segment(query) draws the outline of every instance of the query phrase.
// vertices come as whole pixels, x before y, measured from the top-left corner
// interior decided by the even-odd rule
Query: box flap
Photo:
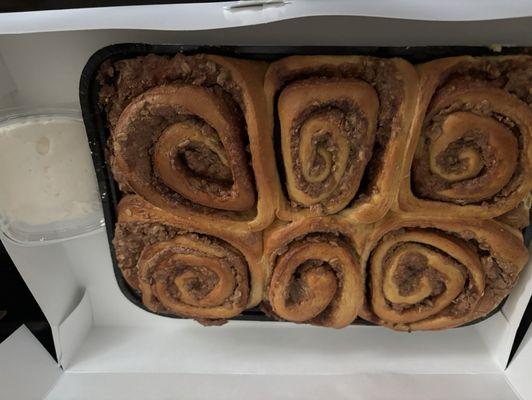
[[[16,88],[12,78],[6,65],[5,64],[1,54],[0,55],[0,75],[3,79],[0,79],[0,108],[2,107],[5,99],[8,95],[15,91]]]
[[[531,298],[520,323],[517,331],[515,337],[510,354],[509,363],[513,358],[513,357],[520,346],[528,330],[532,325],[532,298]]]
[[[40,399],[44,398],[62,374],[62,371],[50,355],[32,334],[27,327],[21,326],[8,338],[0,344],[0,391],[2,399],[17,400]]]
[[[59,340],[59,325],[79,306],[84,294],[83,288],[92,281],[85,276],[93,267],[95,253],[94,246],[99,244],[99,238],[105,238],[105,234],[102,229],[93,234],[45,246],[27,247],[16,244],[1,234],[0,238],[25,282],[41,308],[51,327],[57,357],[60,361],[62,357],[61,351],[62,346]],[[73,269],[73,263],[80,269]],[[81,253],[84,257],[78,257]]]
[[[513,344],[516,336],[517,331],[522,320],[529,301],[532,295],[532,259],[522,272],[516,285],[505,302],[501,312],[491,317],[482,324],[477,327],[479,333],[494,355],[501,368],[505,368],[509,361]]]
[[[0,233],[0,238],[26,284],[39,305],[50,325],[57,357],[61,359],[61,348],[58,336],[58,326],[72,311],[81,299],[82,291],[69,265],[72,258],[70,246],[58,243],[52,245],[35,247],[25,247],[15,244]]]
[[[61,357],[58,361],[63,368],[67,368],[70,362],[77,352],[86,338],[92,325],[92,310],[88,294],[85,292],[79,304],[58,328],[58,333]]]
[[[499,373],[503,370],[495,361],[474,327],[461,328],[442,332],[401,334],[377,327],[367,327],[359,326],[336,330],[272,322],[262,323],[232,321],[222,328],[205,328],[192,321],[155,318],[150,322],[147,318],[140,320],[146,325],[116,327],[94,326],[82,346],[69,364],[67,372],[150,373],[235,374],[293,375],[304,374],[318,375],[323,374],[396,373],[422,374]]]
[[[507,378],[515,390],[521,397],[521,399],[532,399],[532,382],[531,378],[532,374],[532,328],[529,328],[528,331],[507,370],[506,373]]]
[[[429,2],[422,0],[383,1],[363,0],[354,1],[350,0],[292,0],[283,4],[274,4],[262,7],[249,7],[238,9],[229,9],[235,2],[223,2],[191,4],[177,4],[59,10],[0,14],[0,33],[21,33],[47,31],[98,29],[144,29],[167,30],[194,30],[224,28],[257,24],[302,17],[344,15],[366,16],[407,19],[412,20],[451,21],[474,21],[532,16],[532,2],[516,0],[502,2],[498,0],[484,0],[481,7],[476,0],[450,0],[443,2]]]
[[[45,316],[52,327],[57,326],[69,315],[79,302],[82,296],[82,289],[72,271],[70,265],[75,258],[80,246],[75,246],[74,241],[83,239],[76,239],[70,242],[57,243],[45,246],[33,247],[27,247],[16,244],[0,234],[2,242],[25,282],[41,308]]]
[[[391,374],[367,374],[318,376],[242,375],[201,375],[179,374],[92,374],[65,373],[46,400],[94,400],[111,399],[115,400],[206,399],[229,400],[247,399],[260,400],[279,399],[336,400],[340,399],[359,400],[371,399],[376,400],[402,399],[417,400],[447,400],[451,399],[470,400],[519,400],[518,396],[514,393],[502,374],[459,375]]]
[[[510,362],[513,355],[511,349],[515,350],[520,344],[516,342],[519,329],[526,331],[532,319],[532,288],[532,260],[530,260],[528,265],[522,273],[516,286],[508,298],[502,309],[503,313],[507,319],[510,327],[512,340],[504,350],[507,354],[506,363]]]

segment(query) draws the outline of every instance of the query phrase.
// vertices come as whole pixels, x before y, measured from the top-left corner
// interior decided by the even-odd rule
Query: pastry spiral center
[[[328,113],[324,113],[312,116],[304,122],[300,130],[299,157],[301,161],[302,174],[306,181],[312,183],[323,182],[331,175],[333,182],[337,184],[346,168],[349,154],[349,143],[342,131],[343,116],[340,111],[336,110]],[[313,200],[317,203],[331,193],[323,192]],[[330,191],[334,190],[335,186],[331,185]]]
[[[317,315],[326,308],[333,298],[336,292],[337,286],[337,278],[330,266],[324,265],[321,262],[312,260],[299,267],[289,283],[289,288],[287,292],[286,304],[293,312],[297,313],[301,310],[304,314],[304,319],[311,319]]]
[[[454,299],[461,291],[465,283],[465,277],[456,267],[456,263],[448,257],[419,245],[410,243],[404,245],[390,257],[384,279],[384,294],[388,301],[400,305],[411,305],[419,303],[428,298],[437,296],[444,292],[447,298]]]
[[[475,204],[505,195],[506,191],[519,168],[521,148],[516,131],[518,118],[515,110],[523,106],[519,100],[498,89],[461,89],[450,95],[441,95],[434,100],[423,131],[424,138],[419,145],[413,165],[413,189],[422,197],[461,204]]]
[[[337,212],[344,208],[356,195],[367,164],[371,157],[374,142],[379,101],[375,90],[367,83],[355,80],[329,80],[308,79],[288,85],[280,94],[278,104],[281,132],[281,144],[286,176],[286,186],[289,197],[294,204],[301,207],[310,207],[318,205],[327,213]]]
[[[513,134],[505,125],[490,118],[464,112],[458,112],[448,115],[441,128],[441,134],[434,139],[429,147],[431,171],[450,183],[450,188],[438,191],[441,195],[463,201],[479,201],[497,194],[510,180],[517,165],[517,160],[519,149],[517,140]],[[476,184],[471,183],[476,180]]]
[[[155,145],[154,154],[154,167],[161,180],[169,187],[176,191],[180,191],[185,197],[193,198],[196,191],[207,191],[220,195],[227,195],[233,183],[231,170],[223,147],[211,128],[190,122],[181,122],[171,126],[164,131]]]
[[[287,251],[278,257],[275,262],[269,288],[269,298],[272,309],[277,315],[286,320],[298,322],[309,322],[321,325],[338,327],[347,325],[354,319],[363,300],[363,291],[358,262],[348,247],[342,242],[330,242],[326,240],[321,241],[315,237],[309,240],[305,239],[291,243]]]
[[[208,318],[223,318],[235,315],[245,307],[249,293],[249,284],[247,266],[243,258],[231,250],[226,249],[197,237],[179,236],[170,241],[161,242],[145,247],[137,264],[139,272],[139,287],[142,292],[144,302],[149,308],[156,309],[162,307],[179,315]]]
[[[183,302],[190,305],[201,307],[211,307],[219,305],[233,292],[235,283],[231,272],[231,268],[222,261],[190,255],[174,255],[165,262],[173,266],[167,269],[173,274],[173,283],[177,290],[174,294]],[[164,289],[158,292],[164,294],[166,291]],[[170,293],[173,288],[169,288]],[[161,282],[162,286],[166,283]]]

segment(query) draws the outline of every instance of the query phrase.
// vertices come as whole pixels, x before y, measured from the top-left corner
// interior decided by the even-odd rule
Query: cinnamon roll
[[[153,312],[167,314],[196,319],[205,324],[214,324],[236,316],[246,309],[255,306],[261,301],[264,282],[264,275],[260,260],[262,246],[260,233],[227,232],[219,225],[204,224],[200,221],[168,213],[152,205],[135,194],[123,198],[118,207],[118,221],[113,242],[118,265],[126,281],[141,298],[144,305]]]
[[[400,331],[445,329],[469,323],[492,312],[510,292],[529,256],[519,229],[529,226],[532,184],[532,56],[460,57],[437,60],[414,68],[404,60],[356,56],[292,56],[270,64],[215,56],[178,54],[172,57],[151,55],[103,64],[101,69],[99,99],[111,131],[109,163],[125,197],[120,201],[114,241],[116,260],[123,277],[149,311],[199,320],[205,324],[219,324],[261,303],[263,310],[276,319],[336,328],[350,325],[358,317]]]
[[[412,66],[403,60],[353,56],[292,56],[271,64],[265,77],[265,88],[270,112],[278,121],[275,131],[277,145],[281,151],[278,167],[282,183],[278,190],[278,218],[288,221],[309,216],[321,216],[342,212],[354,221],[367,223],[376,221],[386,213],[395,199],[398,187],[397,175],[400,171],[401,158],[410,125],[417,88],[417,76]]]
[[[368,291],[362,317],[370,321],[398,330],[436,330],[454,327],[473,321],[491,312],[506,296],[514,285],[520,272],[527,262],[528,254],[520,232],[492,220],[445,218],[421,218],[393,215],[378,223],[368,239],[363,258],[366,268]]]
[[[287,224],[277,223],[265,232],[263,261],[266,267],[267,281],[264,306],[268,313],[279,319],[328,327],[339,328],[349,325],[356,317],[364,299],[364,274],[356,248],[361,242],[356,227],[333,217],[312,217]]]
[[[512,56],[477,58],[465,56],[432,61],[419,67],[421,89],[411,134],[404,181],[399,195],[399,209],[407,211],[428,214],[443,213],[455,216],[491,218],[499,216],[517,207],[529,194],[532,189],[532,82],[532,56]]]
[[[104,64],[100,72],[100,104],[106,109],[111,136],[111,162],[115,177],[124,191],[136,193],[151,203],[170,212],[210,221],[221,221],[234,229],[260,230],[270,224],[273,218],[273,211],[270,186],[274,180],[275,170],[269,123],[265,112],[266,106],[262,88],[263,79],[266,67],[265,63],[233,59],[212,55],[200,55],[188,56],[177,54],[172,57],[151,55]]]

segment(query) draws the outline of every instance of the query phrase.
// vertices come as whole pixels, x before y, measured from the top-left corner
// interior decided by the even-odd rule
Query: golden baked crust
[[[347,221],[334,217],[311,217],[288,224],[279,221],[266,230],[264,238],[264,250],[263,261],[267,275],[264,301],[267,309],[274,317],[295,322],[338,328],[349,325],[356,317],[362,305],[364,296],[364,273],[356,248],[362,245],[364,236],[362,227],[358,227]]]
[[[118,265],[125,279],[149,310],[192,318],[209,325],[219,324],[262,302],[263,310],[274,318],[341,329],[359,317],[399,331],[434,330],[459,326],[489,314],[509,294],[529,256],[520,231],[529,224],[532,182],[532,56],[443,58],[414,68],[404,60],[354,56],[292,56],[270,64],[209,55],[186,56],[178,54],[173,57],[150,55],[102,66],[100,101],[106,110],[111,131],[111,166],[122,191],[129,194],[120,201],[114,243]]]
[[[262,251],[262,234],[226,231],[221,225],[188,216],[181,216],[169,213],[152,205],[136,195],[130,195],[123,198],[118,206],[118,219],[113,242],[119,267],[128,284],[141,295],[143,302],[151,311],[169,313],[201,320],[226,319],[239,315],[244,310],[255,306],[261,301],[264,282],[264,273],[260,259]]]
[[[499,216],[517,207],[529,194],[532,188],[532,96],[530,89],[532,82],[532,56],[514,56],[488,57],[477,58],[466,56],[441,59],[417,66],[420,76],[420,92],[410,136],[397,209],[424,215],[450,214],[454,216],[491,218]]]
[[[361,316],[370,321],[398,330],[434,330],[455,327],[482,317],[492,311],[511,290],[528,259],[528,254],[520,232],[495,221],[478,219],[425,217],[392,214],[377,224],[367,240],[362,259],[365,266],[369,291]]]
[[[112,136],[112,152],[111,161],[115,177],[123,190],[135,192],[153,204],[177,215],[188,215],[208,221],[222,221],[231,229],[259,231],[269,225],[274,217],[272,190],[275,174],[274,155],[262,86],[267,64],[260,62],[234,59],[212,55],[185,56],[178,54],[172,58],[152,55],[129,60],[122,60],[110,66],[103,67],[100,78],[103,87],[100,93],[100,103],[106,108]]]
[[[382,59],[360,56],[291,56],[271,64],[265,77],[265,88],[270,116],[279,118],[279,142],[282,148],[283,162],[279,172],[286,177],[286,186],[283,181],[283,175],[277,191],[278,207],[277,215],[281,220],[290,221],[310,216],[319,216],[341,212],[353,221],[367,223],[374,222],[383,217],[395,199],[398,187],[398,174],[414,108],[415,97],[417,92],[417,76],[413,67],[402,59]]]

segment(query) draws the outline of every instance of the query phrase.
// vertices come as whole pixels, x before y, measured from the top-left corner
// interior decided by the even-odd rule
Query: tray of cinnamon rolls
[[[166,45],[124,44],[106,47],[91,56],[81,76],[80,99],[100,189],[115,274],[122,293],[139,307],[162,316],[194,319],[205,325],[220,325],[231,319],[296,322],[334,328],[357,324],[374,324],[400,331],[439,330],[475,323],[498,311],[528,262],[528,252],[532,178],[532,56],[529,49],[507,49],[497,56],[482,48],[290,48],[202,47]]]

